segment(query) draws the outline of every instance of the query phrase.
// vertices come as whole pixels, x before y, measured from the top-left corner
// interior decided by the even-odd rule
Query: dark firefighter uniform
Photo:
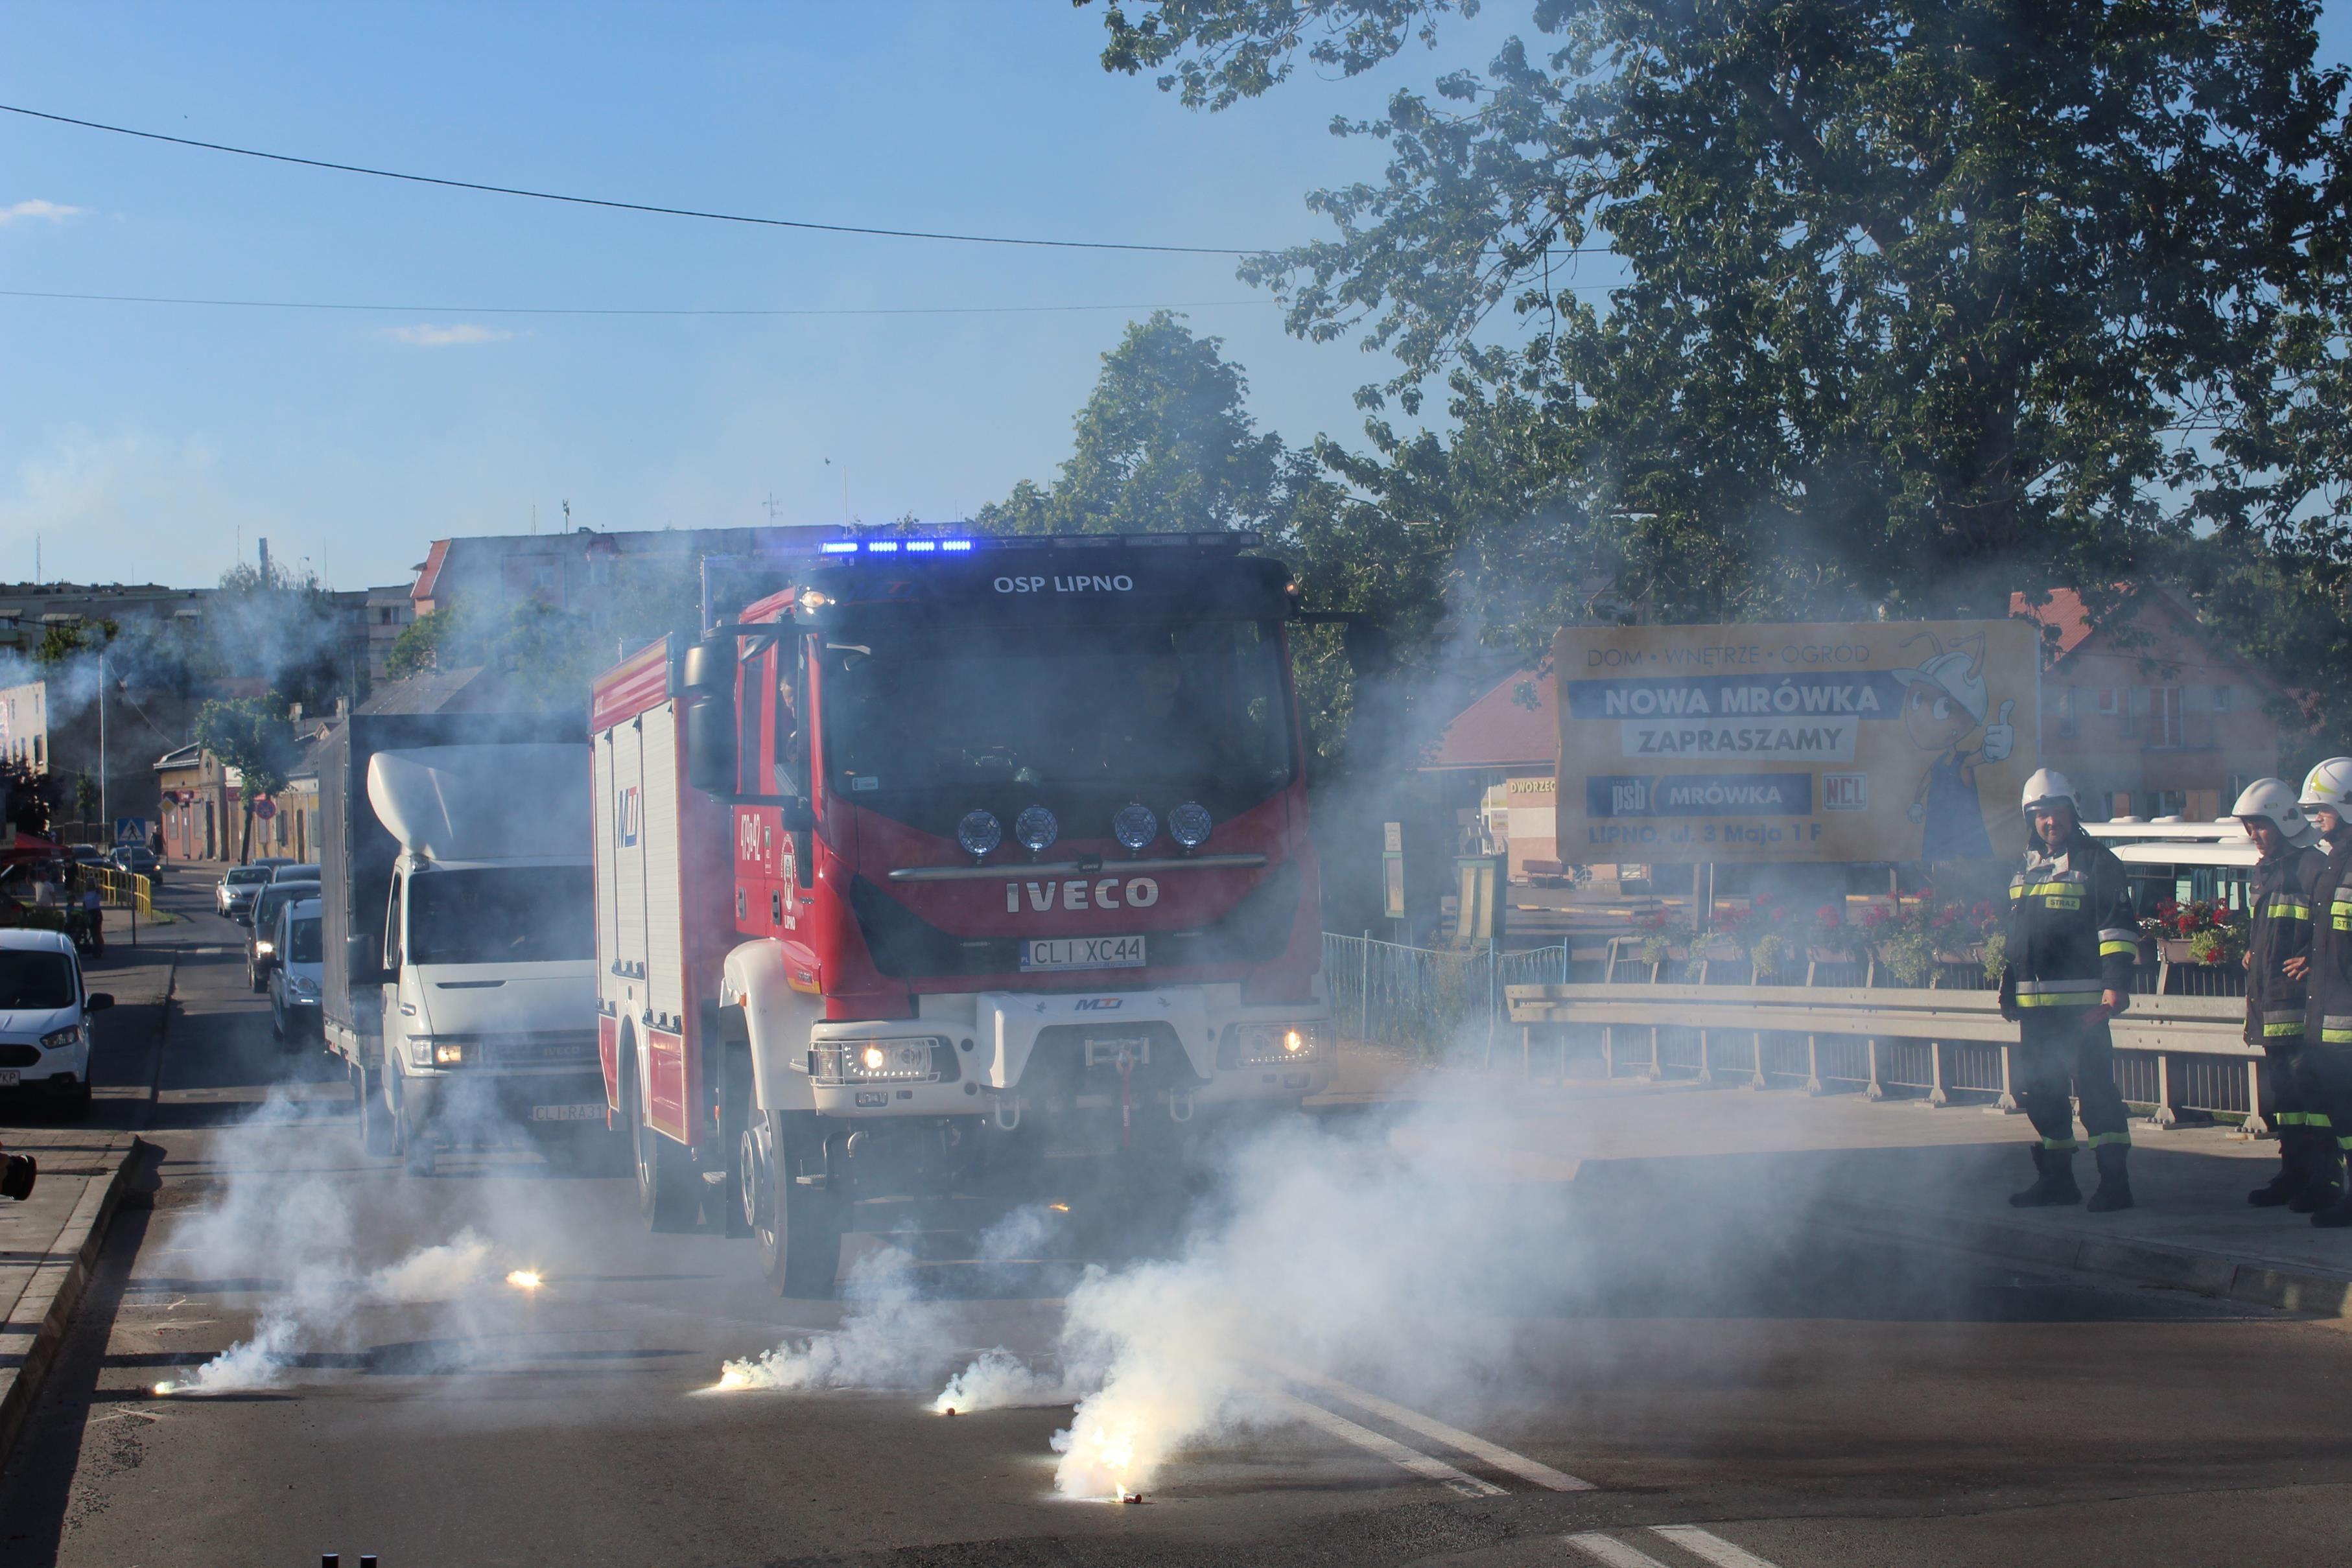
[[[2079,1201],[2071,1166],[2075,1148],[2070,1082],[2102,1177],[2093,1207],[2123,1207],[2131,1202],[2125,1164],[2130,1141],[2126,1106],[2114,1077],[2112,1035],[2099,1009],[2104,990],[2128,993],[2139,940],[2123,866],[2113,853],[2084,832],[2078,823],[2059,845],[2029,849],[2025,867],[2010,884],[2000,1004],[2004,1016],[2017,1019],[2021,1031],[2012,1086],[2040,1138],[2032,1152],[2039,1180],[2011,1201],[2022,1207]]]
[[[2313,1214],[2313,1224],[2332,1228],[2352,1225],[2352,1201],[2334,1191],[2334,1149],[2352,1145],[2352,842],[2331,849],[2307,885],[2312,923],[2303,1044],[2294,1058],[2294,1075],[2315,1161],[2324,1155],[2329,1161],[2324,1178],[2330,1186],[2323,1194],[2306,1194],[2301,1203],[2323,1195],[2328,1202]]]
[[[2294,1069],[2305,1031],[2306,981],[2286,974],[2288,960],[2309,956],[2312,940],[2311,887],[2325,865],[2325,857],[2312,850],[2283,846],[2278,853],[2257,862],[2249,885],[2249,909],[2252,920],[2247,946],[2245,1042],[2262,1049],[2263,1096],[2281,1142],[2282,1170],[2270,1184],[2248,1196],[2260,1207],[2294,1202],[2305,1213],[2318,1206],[2300,1196],[2319,1186],[2335,1162],[2333,1136],[2309,1123],[2308,1096]],[[2314,1136],[2326,1137],[2326,1145],[2315,1151]]]

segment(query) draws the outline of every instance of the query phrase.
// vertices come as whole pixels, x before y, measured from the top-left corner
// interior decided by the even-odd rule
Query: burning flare
[[[540,1289],[543,1282],[541,1274],[534,1270],[516,1270],[506,1275],[506,1284],[527,1291]]]

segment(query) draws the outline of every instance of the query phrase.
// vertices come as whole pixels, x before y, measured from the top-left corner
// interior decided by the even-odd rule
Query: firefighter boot
[[[2030,1149],[2038,1176],[2032,1186],[2009,1197],[2010,1205],[2018,1207],[2063,1206],[2082,1202],[2082,1194],[2072,1173],[2073,1150],[2049,1150],[2037,1145]]]
[[[2135,1204],[2126,1169],[2129,1145],[2117,1143],[2099,1145],[2094,1152],[2099,1177],[2099,1184],[2084,1206],[2091,1212],[2110,1212],[2132,1207]]]
[[[2302,1139],[2305,1178],[2299,1192],[2286,1204],[2292,1213],[2312,1214],[2335,1205],[2343,1190],[2340,1154],[2332,1136],[2307,1130]]]
[[[2311,1223],[2315,1227],[2326,1228],[2352,1228],[2352,1186],[2338,1186],[2328,1189],[2331,1201],[2311,1214]]]
[[[2266,1185],[2248,1193],[2247,1203],[2259,1208],[2288,1205],[2305,1188],[2310,1169],[2308,1150],[2309,1135],[2300,1127],[2281,1128],[2278,1137],[2281,1167]]]

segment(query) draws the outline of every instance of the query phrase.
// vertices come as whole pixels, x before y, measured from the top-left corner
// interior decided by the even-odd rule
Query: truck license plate
[[[1069,938],[1038,938],[1023,941],[1020,967],[1023,972],[1141,967],[1146,963],[1145,936],[1139,936]]]
[[[20,1083],[21,1075],[20,1070],[0,1070],[0,1087],[15,1087]]]
[[[606,1114],[606,1106],[601,1103],[541,1105],[533,1107],[531,1115],[534,1122],[604,1121]]]

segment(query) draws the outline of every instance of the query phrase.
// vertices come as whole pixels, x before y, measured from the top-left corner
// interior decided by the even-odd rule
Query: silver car
[[[243,923],[249,920],[255,899],[272,879],[268,867],[248,865],[231,868],[215,885],[215,909],[220,915]]]

